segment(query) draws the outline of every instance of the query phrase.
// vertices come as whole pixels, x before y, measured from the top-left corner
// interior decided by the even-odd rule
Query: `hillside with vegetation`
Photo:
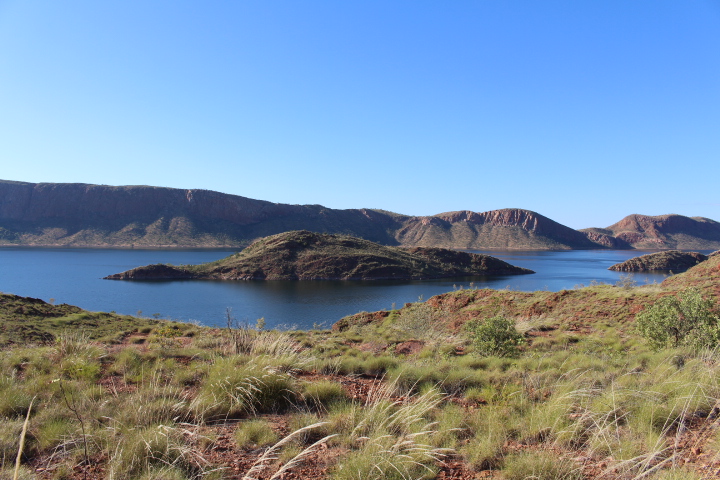
[[[671,215],[656,217],[633,215],[606,229],[595,228],[577,231],[529,210],[513,208],[483,212],[459,211],[427,216],[410,216],[377,209],[333,209],[318,205],[295,205],[281,204],[205,190],[168,188],[148,186],[119,186],[20,182],[0,180],[0,245],[146,248],[155,247],[244,247],[260,238],[288,231],[301,230],[354,236],[386,245],[437,247],[460,249],[542,250],[593,249],[599,248],[704,249],[720,249],[720,224],[712,220]]]
[[[179,266],[161,265],[149,265],[106,277],[117,280],[178,279],[259,280],[368,280],[391,279],[423,279],[488,275],[510,275],[535,273],[530,270],[514,266],[490,256],[444,249],[416,247],[412,248],[390,247],[354,237],[315,233],[307,231],[292,231],[260,239],[242,251],[226,258],[208,264]]]
[[[670,277],[661,284],[637,286],[629,276],[616,285],[595,285],[557,292],[520,292],[463,288],[395,310],[360,314],[341,320],[333,330],[271,331],[239,324],[228,311],[227,328],[208,328],[197,325],[90,312],[10,295],[0,295],[3,340],[0,355],[0,478],[49,479],[354,479],[560,479],[695,480],[716,478],[720,463],[720,373],[719,338],[720,256],[715,255],[684,273]]]

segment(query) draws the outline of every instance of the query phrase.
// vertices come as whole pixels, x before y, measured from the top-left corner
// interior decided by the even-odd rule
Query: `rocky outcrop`
[[[708,256],[695,252],[683,252],[674,250],[659,252],[632,258],[624,262],[616,264],[610,267],[609,270],[624,272],[671,271],[675,273],[684,272],[698,264],[707,260]]]
[[[225,259],[207,264],[190,266],[149,265],[106,277],[115,280],[176,279],[265,280],[337,280],[420,279],[486,275],[509,275],[535,273],[530,270],[514,266],[490,256],[435,248],[406,248],[385,246],[365,240],[346,236],[313,233],[306,231],[293,231],[261,239],[244,250]]]

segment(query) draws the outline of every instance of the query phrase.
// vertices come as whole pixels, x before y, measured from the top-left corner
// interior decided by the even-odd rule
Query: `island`
[[[104,277],[113,280],[159,280],[182,279],[251,280],[412,280],[494,275],[511,275],[536,273],[531,270],[515,266],[491,256],[440,248],[418,247],[409,248],[385,246],[363,239],[343,235],[318,233],[302,230],[282,233],[259,239],[243,250],[218,261],[203,264],[177,266],[162,264],[144,266]]]
[[[702,254],[697,252],[684,252],[676,250],[670,250],[634,257],[621,263],[610,266],[609,270],[624,272],[671,271],[675,273],[685,272],[692,267],[708,259],[708,256]]]

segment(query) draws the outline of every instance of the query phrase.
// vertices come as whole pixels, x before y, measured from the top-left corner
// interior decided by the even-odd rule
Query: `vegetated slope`
[[[706,294],[720,299],[720,255],[714,255],[683,273],[669,277],[659,285],[649,285],[632,288],[608,285],[600,285],[557,292],[542,291],[530,292],[484,289],[465,289],[435,296],[425,302],[437,310],[444,323],[454,329],[458,329],[466,322],[474,318],[486,318],[496,315],[525,320],[546,319],[556,325],[572,331],[590,329],[609,321],[621,324],[629,324],[636,314],[652,303],[660,296],[672,294],[691,287],[698,288]],[[334,324],[333,329],[344,330],[352,326],[385,321],[391,313],[382,311],[370,313],[365,312],[343,318]]]
[[[707,260],[698,264],[687,271],[680,274],[671,276],[662,282],[662,286],[673,291],[679,291],[686,288],[697,288],[707,294],[720,298],[720,255],[716,254],[711,254]]]
[[[635,257],[609,267],[609,270],[627,272],[667,271],[671,271],[677,273],[683,272],[703,261],[707,260],[708,256],[695,252],[683,252],[676,250],[669,250]]]
[[[401,244],[470,249],[527,249],[540,250],[583,249],[602,248],[602,246],[590,240],[583,234],[534,212],[521,209],[503,209],[479,213],[468,211],[449,212],[429,217],[418,217],[406,220],[395,236]]]
[[[31,183],[0,181],[0,245],[157,247],[164,246],[240,247],[266,236],[293,230],[306,230],[355,236],[383,244],[471,249],[554,249],[603,248],[609,245],[589,240],[585,235],[528,210],[508,209],[478,213],[463,211],[422,217],[402,215],[381,210],[363,209],[336,210],[317,205],[286,205],[204,190],[189,190],[144,186],[115,186],[76,184]]]
[[[120,337],[139,328],[157,325],[160,321],[102,312],[90,312],[75,306],[65,304],[53,305],[39,299],[19,296],[0,292],[0,346],[12,343],[41,342],[52,342],[60,335],[69,332],[82,332],[92,339],[102,338],[107,341]]]
[[[420,279],[480,275],[505,275],[535,273],[530,270],[514,266],[490,256],[442,249],[417,247],[409,249],[385,246],[367,240],[346,236],[314,233],[307,231],[294,231],[275,235],[257,241],[242,251],[219,261],[199,265],[174,267],[166,265],[150,265],[106,277],[110,279],[176,279],[181,278],[243,280],[409,279]]]
[[[605,241],[614,242],[619,246],[626,245],[631,248],[642,249],[681,249],[685,250],[696,249],[720,249],[720,222],[701,217],[689,217],[673,214],[657,216],[650,216],[633,214],[604,229],[595,228],[580,230],[590,238],[600,242]]]

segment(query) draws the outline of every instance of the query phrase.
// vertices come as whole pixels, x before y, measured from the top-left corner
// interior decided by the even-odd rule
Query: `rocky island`
[[[676,250],[669,250],[640,256],[632,258],[624,262],[613,265],[608,270],[624,272],[671,271],[675,273],[684,272],[709,258],[707,256],[696,252],[683,252]]]
[[[307,231],[293,231],[262,238],[240,252],[215,262],[197,265],[174,266],[162,264],[145,266],[105,277],[107,279],[124,280],[206,279],[229,280],[370,280],[393,279],[430,279],[469,276],[531,274],[532,270],[514,266],[491,256],[436,248],[418,247],[408,248],[384,246],[364,239],[341,235],[315,233]]]

